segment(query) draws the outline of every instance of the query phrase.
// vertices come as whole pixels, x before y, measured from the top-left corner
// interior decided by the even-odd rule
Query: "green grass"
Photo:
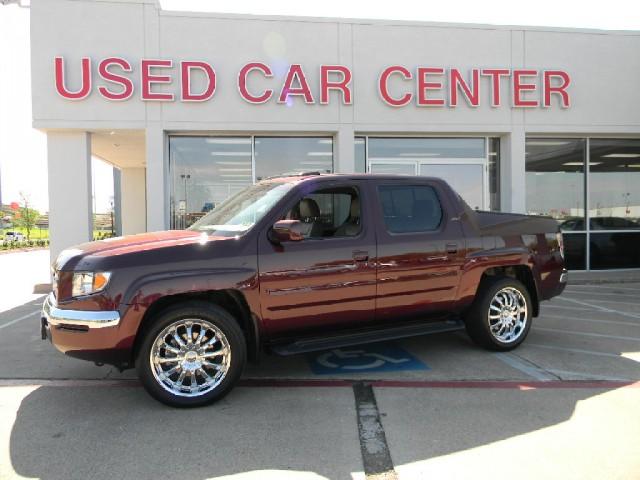
[[[31,230],[30,240],[49,239],[49,229],[43,229],[35,228]],[[9,231],[19,232],[23,234],[26,239],[26,229],[18,227],[16,228],[13,227],[11,228],[0,229],[0,240],[4,239],[5,233]]]
[[[49,229],[43,229],[35,228],[31,230],[30,240],[49,239]],[[21,233],[26,237],[26,229],[22,228],[6,228],[4,229],[0,229],[0,241],[4,239],[4,236],[7,231],[16,231]],[[110,232],[95,230],[93,232],[93,238],[97,238],[99,234],[108,233]]]

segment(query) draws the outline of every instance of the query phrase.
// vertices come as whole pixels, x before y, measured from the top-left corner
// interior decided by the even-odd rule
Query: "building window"
[[[254,137],[255,151],[256,180],[258,181],[273,176],[281,175],[285,173],[312,171],[322,173],[333,173],[333,141],[331,137]]]
[[[640,140],[608,139],[600,139],[590,138],[589,143],[589,199],[588,210],[590,235],[589,248],[590,269],[640,268],[640,193]]]
[[[228,197],[252,183],[252,154],[251,137],[194,137],[172,136],[169,140],[170,164],[172,184],[171,209],[172,228],[185,229]]]
[[[366,137],[364,147],[366,154],[367,171],[371,173],[431,176],[441,178],[448,182],[473,209],[499,209],[499,204],[492,203],[489,190],[490,174],[499,175],[497,168],[489,172],[487,165],[487,137],[477,137],[457,138],[451,137]],[[358,157],[359,144],[356,144],[356,162]]]
[[[586,268],[586,248],[585,235],[577,232],[585,232],[585,177],[586,143],[585,139],[562,139],[528,138],[526,142],[526,203],[527,213],[533,215],[547,215],[555,218],[564,234],[567,268],[582,270]]]
[[[354,137],[354,173],[366,173],[366,137]]]
[[[493,211],[501,211],[500,182],[500,138],[496,137],[492,137],[488,139],[488,164],[489,186],[489,209]]]
[[[640,241],[640,140],[585,138],[581,139],[529,138],[526,142],[526,193],[528,213],[548,215],[556,219],[564,235],[567,268],[580,270],[589,269],[640,268],[640,252],[636,246]]]
[[[170,209],[171,221],[171,228],[185,229],[232,195],[261,179],[292,172],[313,171],[328,173],[333,172],[333,137],[269,137],[241,136],[182,136],[174,135],[169,137],[169,163],[171,183]]]

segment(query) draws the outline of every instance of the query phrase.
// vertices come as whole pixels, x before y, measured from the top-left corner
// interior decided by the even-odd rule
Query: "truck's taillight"
[[[564,248],[563,237],[561,232],[559,232],[556,234],[556,238],[559,251],[562,258],[564,259]]]

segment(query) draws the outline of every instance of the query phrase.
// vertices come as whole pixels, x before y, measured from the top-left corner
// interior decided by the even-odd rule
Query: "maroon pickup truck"
[[[172,406],[204,405],[224,396],[239,378],[247,360],[256,360],[262,350],[285,355],[465,328],[475,343],[492,350],[510,350],[524,341],[541,302],[561,293],[566,283],[562,239],[557,223],[549,218],[471,210],[443,180],[424,177],[364,175],[325,175],[307,173],[265,180],[243,190],[213,210],[187,230],[149,233],[88,243],[63,251],[53,265],[53,290],[43,306],[42,335],[69,356],[137,370],[142,383],[153,397]]]

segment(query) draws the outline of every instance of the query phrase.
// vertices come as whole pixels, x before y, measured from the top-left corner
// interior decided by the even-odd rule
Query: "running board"
[[[280,356],[286,356],[362,344],[374,343],[416,336],[454,331],[464,329],[464,323],[460,320],[448,320],[438,322],[422,323],[372,330],[345,333],[328,337],[315,337],[300,339],[290,343],[271,345],[271,351]]]

